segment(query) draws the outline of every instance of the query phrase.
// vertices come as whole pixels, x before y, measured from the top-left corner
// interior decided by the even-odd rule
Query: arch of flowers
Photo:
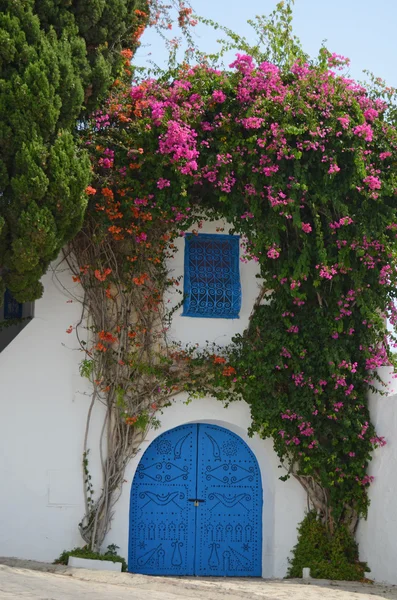
[[[194,397],[209,392],[224,402],[243,399],[251,406],[252,432],[273,439],[274,449],[287,470],[285,477],[295,476],[307,492],[310,504],[330,536],[354,534],[359,516],[367,514],[370,476],[366,473],[373,449],[386,443],[371,424],[367,399],[379,366],[392,364],[392,339],[384,323],[396,321],[396,282],[397,132],[389,120],[387,103],[342,74],[346,60],[323,49],[316,64],[298,60],[286,68],[241,53],[227,70],[217,70],[206,65],[180,67],[173,77],[144,80],[130,88],[118,82],[104,111],[97,113],[84,135],[94,169],[94,183],[86,189],[90,200],[85,226],[72,245],[67,261],[84,289],[89,335],[78,334],[85,354],[81,369],[94,385],[93,403],[100,399],[107,406],[105,434],[109,454],[103,461],[104,491],[96,498],[90,484],[86,441],[86,515],[80,527],[83,536],[94,548],[102,543],[123,479],[124,467],[138,447],[147,427],[157,425],[157,414],[175,394],[187,389]],[[188,349],[173,347],[167,342],[168,312],[163,293],[180,284],[166,271],[176,237],[200,228],[200,219],[223,216],[246,241],[246,259],[259,262],[262,288],[246,331],[227,348]],[[357,562],[353,577],[364,574]]]

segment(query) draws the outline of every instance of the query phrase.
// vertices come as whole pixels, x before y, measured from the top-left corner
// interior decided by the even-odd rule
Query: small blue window
[[[4,319],[18,319],[22,318],[22,314],[23,308],[22,304],[17,302],[13,297],[10,291],[6,289],[4,300]]]
[[[220,318],[233,319],[238,318],[241,306],[241,289],[239,267],[239,236],[210,234],[188,235],[185,239],[184,294],[184,308],[182,316],[212,318]]]

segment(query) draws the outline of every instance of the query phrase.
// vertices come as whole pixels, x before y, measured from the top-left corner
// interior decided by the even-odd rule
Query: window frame
[[[240,236],[228,234],[213,234],[203,233],[197,234],[187,233],[185,237],[184,262],[184,290],[183,311],[181,317],[200,318],[227,319],[231,320],[240,318],[240,314],[242,303],[242,292],[240,266]],[[237,287],[237,302],[234,302],[230,314],[212,314],[198,313],[191,309],[190,302],[192,295],[192,286],[191,275],[189,266],[190,256],[190,243],[198,239],[215,241],[215,238],[220,241],[228,241],[230,245],[231,274],[233,282],[233,287]]]

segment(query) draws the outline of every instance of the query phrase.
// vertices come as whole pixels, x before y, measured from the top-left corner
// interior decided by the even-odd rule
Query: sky
[[[294,15],[294,32],[301,40],[304,49],[310,56],[316,56],[324,39],[328,49],[351,59],[350,75],[354,78],[362,81],[364,77],[363,70],[369,70],[386,81],[389,86],[397,87],[397,0],[295,0]],[[249,38],[252,31],[246,20],[258,14],[269,14],[276,6],[278,0],[190,0],[194,11],[204,17],[212,19]],[[163,43],[155,31],[148,29],[142,39],[142,46],[138,51],[134,62],[143,65],[150,59],[163,67],[165,52]],[[199,26],[194,31],[195,38],[200,48],[208,52],[216,50],[216,40],[220,33]]]

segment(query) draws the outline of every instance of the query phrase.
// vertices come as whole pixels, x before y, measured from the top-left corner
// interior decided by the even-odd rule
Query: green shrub
[[[55,560],[53,564],[60,564],[67,565],[69,556],[88,559],[105,561],[120,562],[122,563],[122,571],[127,572],[127,564],[124,558],[118,555],[116,551],[119,547],[114,544],[110,544],[107,548],[106,552],[102,554],[91,550],[88,546],[81,547],[77,547],[69,551],[63,551],[59,557]]]
[[[359,562],[358,547],[356,542],[345,526],[340,526],[331,534],[314,512],[309,512],[298,528],[299,535],[298,542],[293,550],[293,556],[290,560],[290,566],[287,577],[302,577],[302,569],[308,566],[311,570],[311,576],[315,578],[354,581],[365,579],[364,572],[369,570],[367,563]]]

